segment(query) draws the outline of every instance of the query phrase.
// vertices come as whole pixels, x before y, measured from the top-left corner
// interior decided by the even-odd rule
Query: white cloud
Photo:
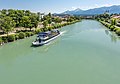
[[[100,4],[95,4],[92,6],[81,6],[81,9],[86,10],[96,8],[103,7],[107,7],[115,5],[120,5],[120,4],[111,4],[107,3],[109,4],[105,4],[99,5]]]
[[[80,7],[72,7],[72,10],[74,10]]]
[[[101,7],[105,7],[103,6],[108,7],[113,5],[111,4],[105,4],[101,5],[95,4],[95,5],[96,8]]]

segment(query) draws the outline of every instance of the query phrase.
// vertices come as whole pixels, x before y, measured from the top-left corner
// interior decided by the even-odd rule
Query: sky
[[[73,10],[77,8],[79,8],[85,10],[89,9],[96,8],[104,6],[120,5],[120,0],[0,0],[0,9],[18,9],[31,10],[33,12],[42,12],[49,13],[47,12],[55,13],[59,13],[63,12],[67,10]]]

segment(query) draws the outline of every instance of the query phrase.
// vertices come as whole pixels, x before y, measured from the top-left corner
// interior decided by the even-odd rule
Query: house
[[[120,15],[113,15],[112,18],[115,19],[120,19]]]

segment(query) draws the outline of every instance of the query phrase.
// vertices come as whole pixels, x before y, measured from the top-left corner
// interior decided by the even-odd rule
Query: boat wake
[[[62,30],[61,35],[63,35],[68,31],[63,31]]]

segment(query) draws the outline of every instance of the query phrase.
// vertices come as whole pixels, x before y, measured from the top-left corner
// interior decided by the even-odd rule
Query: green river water
[[[36,36],[31,37],[26,39],[6,44],[7,45],[0,46],[0,84],[120,84],[120,41],[118,37],[113,33],[109,31],[100,23],[96,21],[92,20],[82,20],[84,21],[61,28],[60,31],[64,33],[59,37],[50,43],[46,45],[39,47],[31,47],[31,43],[34,39],[35,41]]]

